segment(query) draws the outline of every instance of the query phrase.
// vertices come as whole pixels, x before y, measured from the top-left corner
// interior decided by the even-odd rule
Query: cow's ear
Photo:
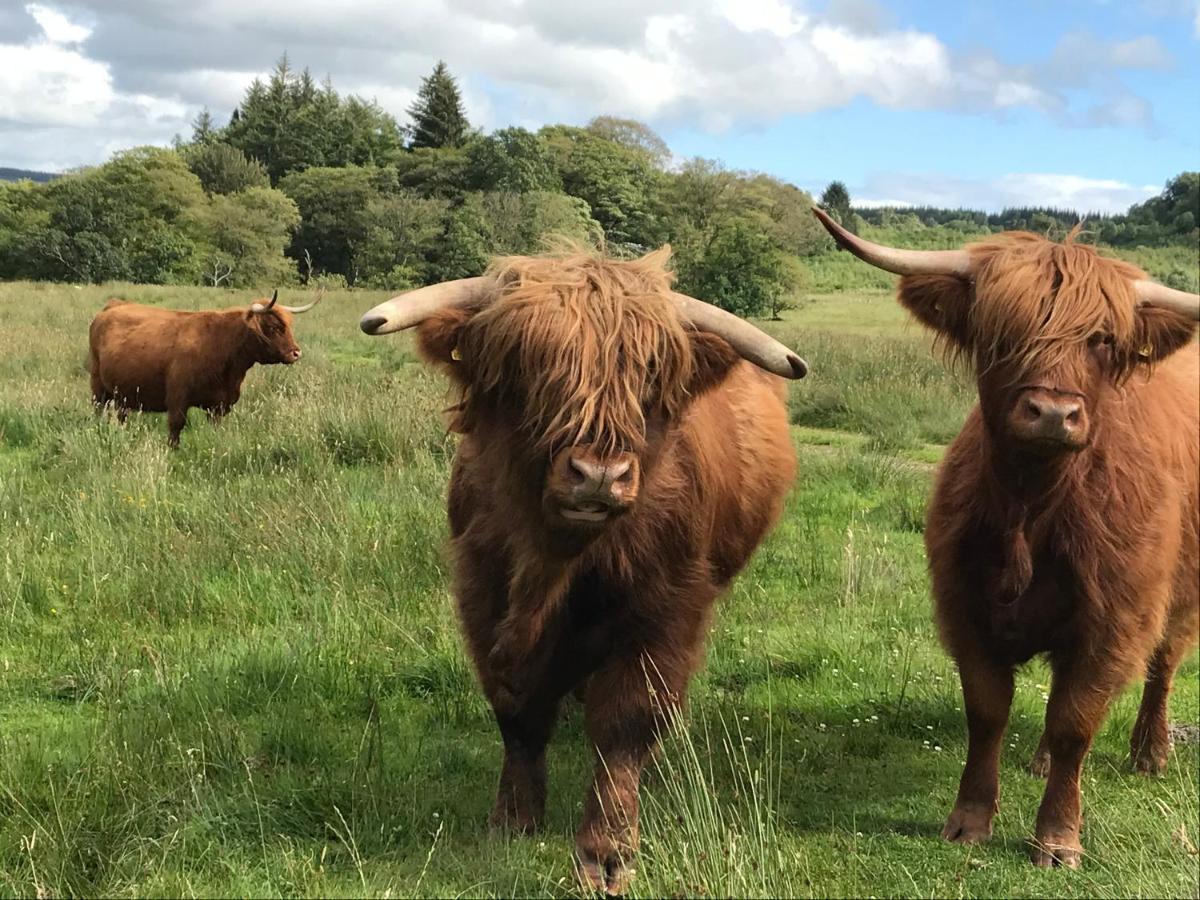
[[[689,339],[692,347],[693,365],[692,377],[688,385],[688,393],[695,397],[719,385],[725,379],[731,368],[742,358],[723,338],[707,332],[699,331],[689,331]]]
[[[1138,362],[1151,365],[1169,356],[1189,343],[1196,332],[1197,323],[1184,315],[1168,310],[1155,307],[1140,307],[1137,312],[1130,346]]]
[[[443,368],[456,379],[463,380],[462,359],[458,349],[459,340],[464,327],[473,315],[471,311],[455,308],[448,308],[440,311],[423,321],[417,328],[417,345],[420,354],[425,361]]]
[[[964,349],[969,343],[969,313],[972,300],[972,286],[970,282],[957,276],[939,275],[915,275],[903,277],[899,282],[898,301],[923,324],[936,332],[944,339]]]

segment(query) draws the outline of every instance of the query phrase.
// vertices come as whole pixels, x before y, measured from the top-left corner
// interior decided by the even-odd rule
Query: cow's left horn
[[[964,250],[908,250],[889,247],[871,242],[854,235],[819,208],[813,207],[812,211],[839,246],[873,266],[898,275],[955,275],[966,278],[971,276],[971,262],[969,253]]]
[[[808,371],[807,363],[783,344],[737,316],[712,305],[686,295],[672,292],[672,298],[683,319],[697,329],[718,335],[728,342],[743,358],[765,370],[785,378],[794,379],[804,378]]]
[[[296,307],[280,305],[280,308],[294,314],[299,314],[307,312],[320,303],[323,298],[325,291],[323,287],[318,293],[315,299],[308,304],[302,306]]]
[[[1200,295],[1174,289],[1150,280],[1137,280],[1134,285],[1142,305],[1153,306],[1170,310],[1200,322]]]
[[[376,306],[363,315],[359,322],[361,330],[370,335],[382,335],[413,327],[443,309],[476,305],[495,283],[486,275],[449,281],[417,289],[394,297]]]
[[[251,310],[256,313],[260,313],[269,310],[275,306],[278,298],[278,289],[275,289],[271,299],[267,304],[256,302],[251,305]]]

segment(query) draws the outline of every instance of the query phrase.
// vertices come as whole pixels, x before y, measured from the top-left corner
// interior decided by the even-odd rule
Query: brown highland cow
[[[491,825],[521,831],[535,828],[542,818],[546,791],[545,751],[562,697],[574,689],[583,696],[587,734],[597,756],[576,842],[576,863],[583,884],[602,891],[621,892],[637,842],[639,779],[663,726],[682,702],[692,673],[700,665],[713,602],[743,566],[778,517],[795,469],[781,377],[802,377],[806,364],[768,336],[726,312],[671,291],[664,250],[635,261],[620,262],[591,255],[498,260],[485,276],[421,289],[386,302],[363,316],[362,330],[375,335],[415,326],[422,356],[445,371],[461,392],[453,427],[462,434],[450,481],[448,506],[455,561],[455,589],[460,626],[504,741],[504,755]]]
[[[988,839],[999,800],[998,763],[1014,687],[1014,668],[1037,654],[1047,656],[1053,673],[1044,731],[1032,769],[1049,778],[1035,826],[1032,857],[1039,866],[1080,864],[1080,778],[1083,760],[1113,697],[1134,678],[1145,676],[1141,707],[1131,738],[1132,765],[1138,772],[1159,773],[1168,762],[1167,701],[1174,673],[1200,632],[1200,371],[1195,334],[1200,298],[1150,282],[1141,270],[1068,239],[1062,245],[1027,233],[1002,234],[959,251],[905,251],[875,245],[850,234],[818,210],[818,216],[840,245],[877,267],[902,275],[898,299],[954,356],[972,364],[980,400],[945,456],[927,517],[926,544],[941,639],[959,667],[970,743],[958,795],[942,836],[967,844]]]
[[[89,364],[93,401],[98,409],[114,404],[122,422],[129,410],[167,412],[170,447],[177,447],[191,407],[203,408],[213,420],[218,420],[237,403],[246,373],[255,364],[292,364],[302,356],[292,331],[292,315],[309,311],[322,297],[298,308],[277,304],[277,290],[270,300],[225,310],[188,312],[141,305],[121,300],[111,300],[94,319],[89,329]]]

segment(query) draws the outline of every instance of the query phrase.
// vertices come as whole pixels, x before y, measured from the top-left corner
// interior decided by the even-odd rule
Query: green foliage
[[[438,148],[461,145],[466,138],[469,126],[462,104],[461,95],[456,81],[443,61],[439,61],[429,76],[423,79],[414,102],[408,111],[412,120],[410,147],[415,148]]]
[[[269,186],[270,181],[265,167],[257,161],[249,158],[240,150],[228,144],[210,140],[195,143],[182,149],[182,154],[190,170],[198,177],[203,188],[208,194],[230,194],[255,186]]]
[[[431,252],[428,267],[428,280],[433,281],[445,281],[481,274],[490,259],[488,224],[476,203],[464,203],[449,212],[444,221],[444,227]]]
[[[662,169],[670,162],[672,154],[669,147],[661,137],[645,124],[631,119],[609,116],[599,116],[592,119],[586,126],[587,130],[607,140],[627,148],[644,154],[654,167]]]
[[[561,180],[554,166],[554,161],[545,145],[539,137],[526,129],[513,127],[498,130],[491,135],[478,137],[468,144],[466,150],[467,169],[466,176],[467,182],[472,190],[517,192],[548,191],[561,191]]]
[[[328,80],[319,88],[307,70],[297,74],[291,69],[286,54],[277,63],[266,85],[257,79],[251,84],[221,138],[264,165],[273,185],[290,172],[321,166],[373,165],[389,159],[401,146],[400,131],[395,121],[376,104],[356,97],[341,98]]]
[[[763,233],[745,220],[735,219],[717,227],[701,256],[677,258],[678,289],[742,316],[777,314],[780,296],[793,285],[787,284],[788,271],[783,264],[780,253]]]
[[[294,201],[300,211],[302,222],[289,253],[298,260],[309,254],[317,271],[342,274],[352,286],[360,274],[357,252],[365,243],[373,225],[374,203],[382,192],[394,190],[397,183],[393,170],[370,167],[347,166],[342,168],[316,167],[286,176],[280,183],[280,189]]]
[[[589,130],[565,126],[548,126],[539,132],[554,158],[565,192],[587,202],[592,216],[604,230],[608,244],[616,250],[640,251],[653,248],[662,242],[664,233],[657,201],[663,178],[643,151],[618,144]]]
[[[300,213],[295,203],[282,192],[260,184],[235,193],[215,195],[201,213],[204,241],[199,254],[202,277],[205,283],[215,286],[247,287],[292,283],[296,270],[283,254],[300,222]]]

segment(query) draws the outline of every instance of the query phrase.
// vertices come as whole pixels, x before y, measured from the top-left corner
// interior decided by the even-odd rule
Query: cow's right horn
[[[320,303],[325,293],[325,289],[321,288],[314,300],[307,304],[296,307],[280,305],[280,308],[294,314],[299,314],[304,313],[310,310]]]
[[[1159,307],[1170,310],[1200,322],[1200,295],[1174,289],[1150,280],[1139,280],[1133,283],[1142,305]]]
[[[443,309],[477,305],[494,286],[493,280],[486,275],[449,281],[417,289],[394,297],[376,306],[363,315],[359,322],[361,330],[370,335],[382,335],[413,327]]]
[[[954,275],[966,278],[971,277],[971,265],[970,254],[964,250],[908,250],[889,247],[868,241],[851,233],[821,209],[813,207],[813,212],[839,246],[873,266],[898,275]]]

